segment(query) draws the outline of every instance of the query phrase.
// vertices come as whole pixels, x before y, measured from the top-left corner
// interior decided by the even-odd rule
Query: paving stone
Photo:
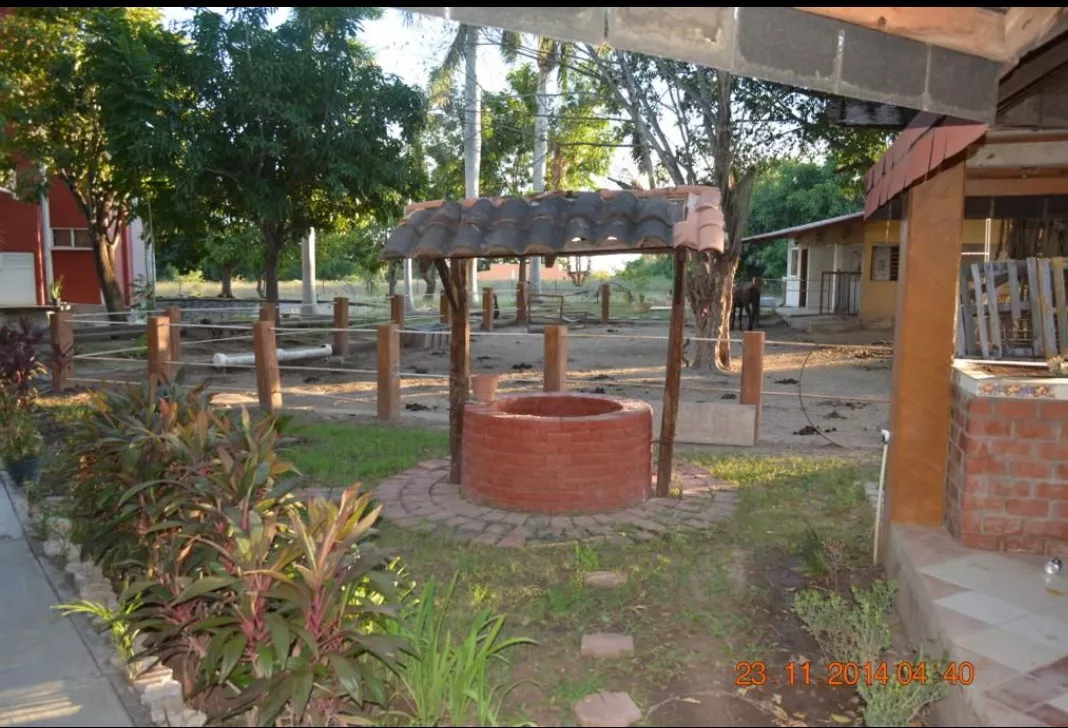
[[[525,524],[530,518],[529,514],[513,512],[511,513],[507,513],[503,521],[510,524],[521,525]]]
[[[626,577],[618,572],[612,571],[595,571],[586,574],[584,579],[586,586],[591,586],[605,588],[614,588],[626,583]]]
[[[446,525],[459,529],[466,528],[473,523],[472,519],[466,517],[461,515],[454,515],[446,521]]]
[[[527,532],[521,528],[517,528],[509,534],[500,539],[497,543],[498,547],[509,548],[518,548],[524,546],[527,540]]]
[[[642,719],[642,713],[633,700],[627,693],[602,691],[587,696],[576,702],[573,707],[573,711],[579,726],[586,728],[620,728],[633,725]]]
[[[148,685],[141,694],[141,701],[143,705],[150,706],[154,704],[160,703],[174,697],[181,698],[182,694],[181,684],[174,680]]]
[[[551,528],[561,530],[567,529],[573,527],[573,521],[571,517],[567,516],[552,516],[549,523]]]
[[[473,542],[490,545],[497,545],[502,537],[499,533],[483,532],[471,538]]]
[[[633,656],[634,652],[634,642],[632,636],[612,633],[596,633],[582,636],[580,654],[584,658],[607,659],[615,659]]]

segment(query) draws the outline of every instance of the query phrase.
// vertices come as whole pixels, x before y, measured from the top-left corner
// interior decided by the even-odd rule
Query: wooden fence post
[[[273,321],[258,321],[253,326],[253,344],[255,359],[257,390],[260,407],[272,414],[282,407],[282,398],[275,332],[275,326]]]
[[[149,385],[150,397],[154,400],[157,389],[162,382],[170,383],[169,369],[170,353],[170,322],[168,316],[149,316],[147,322],[147,377]]]
[[[609,283],[602,283],[600,292],[601,300],[601,322],[604,326],[610,323],[610,310],[611,287]]]
[[[493,319],[495,307],[494,288],[485,286],[482,290],[482,316],[481,329],[484,331],[493,331]]]
[[[445,324],[449,324],[451,320],[451,307],[446,294],[442,293],[439,298],[440,323]]]
[[[567,390],[567,327],[559,325],[545,325],[544,330],[544,392],[562,392]]]
[[[335,297],[333,304],[333,329],[349,329],[349,299],[346,297]],[[333,335],[332,347],[334,355],[343,357],[347,356],[350,338],[349,331],[335,331]]]
[[[400,413],[400,380],[399,376],[400,360],[400,328],[395,324],[381,324],[377,331],[378,349],[377,412],[378,418],[387,421],[395,419]]]
[[[403,295],[395,295],[390,298],[391,314],[391,322],[398,327],[398,329],[403,330],[405,321],[405,304]]]
[[[278,309],[277,304],[267,303],[262,303],[260,308],[259,319],[261,321],[268,321],[273,324],[277,324],[278,318]]]
[[[517,323],[527,323],[527,283],[523,281],[517,282],[516,293],[516,319]]]
[[[52,353],[51,390],[55,392],[61,392],[67,389],[75,374],[74,351],[74,336],[72,312],[68,310],[55,310],[50,317],[50,329]]]
[[[759,442],[762,407],[763,383],[763,364],[765,331],[745,331],[743,335],[743,342],[741,387],[739,399],[740,404],[756,405],[755,421],[754,442]]]
[[[181,331],[182,311],[180,307],[176,306],[170,306],[165,309],[165,313],[170,323],[170,343],[169,355],[171,364],[167,370],[169,378],[172,382],[176,380],[180,369],[181,353]]]

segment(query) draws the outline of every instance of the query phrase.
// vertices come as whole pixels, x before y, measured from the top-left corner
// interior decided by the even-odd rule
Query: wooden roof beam
[[[997,61],[1005,61],[1011,59],[1007,53],[1005,16],[999,13],[974,7],[795,7],[795,9],[867,28],[873,30]],[[1043,8],[1028,8],[1025,10],[1046,10]]]

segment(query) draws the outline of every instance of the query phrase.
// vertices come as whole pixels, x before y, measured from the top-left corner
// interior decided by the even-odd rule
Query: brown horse
[[[748,330],[753,331],[759,320],[761,292],[759,287],[750,282],[737,285],[734,289],[730,328],[734,329],[736,319],[740,330],[742,326],[740,312],[744,310],[748,317]]]

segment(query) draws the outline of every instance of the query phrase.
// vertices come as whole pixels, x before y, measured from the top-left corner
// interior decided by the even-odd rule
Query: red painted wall
[[[0,252],[29,252],[35,255],[35,272],[38,303],[45,301],[40,239],[39,213],[38,206],[24,203],[19,201],[9,194],[0,191]]]
[[[63,299],[71,303],[101,304],[100,286],[91,249],[65,249],[56,247],[53,256],[53,274],[57,280],[62,275],[64,280]],[[50,190],[50,204],[51,224],[53,228],[87,228],[87,220],[80,210],[70,190],[60,180],[53,180]],[[129,244],[128,231],[124,231],[116,259],[116,274],[127,305],[129,302],[129,279],[126,250]]]

